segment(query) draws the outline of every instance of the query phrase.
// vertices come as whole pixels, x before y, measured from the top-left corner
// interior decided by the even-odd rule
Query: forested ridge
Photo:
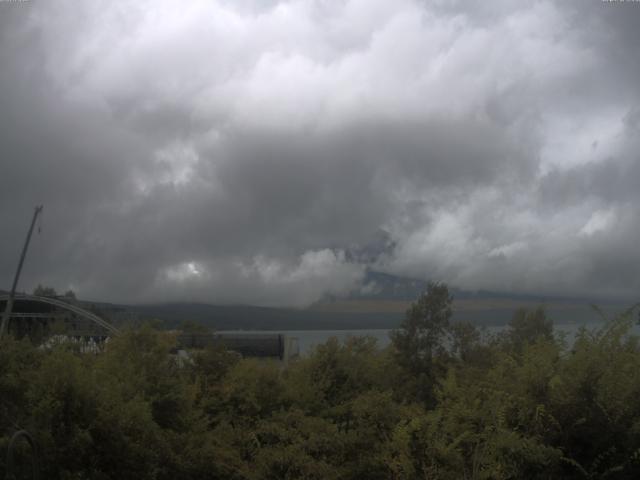
[[[5,474],[5,454],[11,433],[26,428],[38,443],[43,478],[52,479],[513,479],[597,478],[628,479],[640,477],[640,344],[632,333],[633,311],[603,322],[601,328],[580,330],[575,340],[556,337],[543,309],[517,311],[503,334],[486,336],[470,324],[451,323],[451,297],[446,285],[432,283],[411,307],[388,348],[380,349],[371,338],[352,338],[342,344],[333,338],[308,355],[285,366],[277,362],[242,358],[220,348],[192,352],[190,360],[175,355],[176,336],[149,326],[127,331],[107,344],[102,354],[81,354],[74,345],[61,345],[45,351],[26,340],[3,339],[0,352],[0,474]],[[16,452],[16,465],[29,464],[29,450],[23,447]]]

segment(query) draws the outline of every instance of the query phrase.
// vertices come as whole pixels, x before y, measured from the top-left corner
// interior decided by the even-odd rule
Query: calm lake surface
[[[388,346],[390,342],[389,333],[393,330],[389,329],[377,329],[357,330],[295,330],[273,331],[260,330],[242,331],[238,330],[230,331],[220,331],[219,333],[267,334],[281,333],[298,339],[299,351],[301,355],[309,354],[315,346],[325,343],[330,337],[336,337],[339,341],[343,341],[350,337],[355,337],[370,336],[376,339],[379,346],[382,347]],[[580,328],[584,326],[589,329],[595,329],[600,328],[605,324],[602,322],[590,322],[582,324],[571,323],[565,324],[555,324],[554,329],[557,336],[564,335],[568,341],[571,341],[576,335]],[[486,326],[479,329],[485,337],[498,333],[504,329],[504,326]],[[640,334],[640,327],[636,326],[633,329],[633,333],[637,335]]]

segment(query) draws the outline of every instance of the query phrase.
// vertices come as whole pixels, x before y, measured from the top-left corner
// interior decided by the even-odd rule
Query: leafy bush
[[[174,355],[176,336],[147,327],[129,331],[112,340],[101,355],[88,355],[63,344],[46,351],[8,338],[0,345],[0,446],[5,452],[11,432],[26,427],[40,444],[45,479],[142,479],[392,479],[639,478],[640,472],[640,350],[637,338],[631,335],[632,312],[611,320],[598,330],[583,329],[569,347],[554,337],[552,327],[542,310],[516,312],[507,332],[484,341],[472,325],[450,324],[451,300],[445,285],[433,284],[408,313],[390,348],[379,349],[372,338],[352,338],[342,344],[334,338],[286,368],[276,362],[242,358],[219,347],[192,353],[190,361],[181,361]]]

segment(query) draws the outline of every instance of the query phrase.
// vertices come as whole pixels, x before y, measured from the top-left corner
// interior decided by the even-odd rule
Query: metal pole
[[[6,330],[10,315],[12,310],[15,293],[22,268],[30,241],[37,217],[42,212],[43,206],[41,205],[35,208],[34,214],[31,223],[23,248],[13,283],[2,319],[0,326],[0,338],[1,340]]]
[[[13,474],[14,464],[13,452],[16,443],[19,438],[24,438],[30,446],[32,451],[32,478],[36,480],[39,478],[40,470],[38,449],[35,441],[28,431],[24,430],[15,432],[11,439],[8,447],[6,463],[6,473],[5,480],[12,480],[15,478]]]

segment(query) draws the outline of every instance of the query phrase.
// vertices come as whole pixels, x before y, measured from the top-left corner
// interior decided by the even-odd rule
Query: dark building
[[[244,357],[271,358],[281,360],[285,362],[299,354],[298,347],[297,338],[277,333],[269,334],[259,333],[183,333],[178,336],[178,342],[181,348],[186,349],[194,349],[205,348],[209,346],[222,346],[230,350],[238,352]]]

